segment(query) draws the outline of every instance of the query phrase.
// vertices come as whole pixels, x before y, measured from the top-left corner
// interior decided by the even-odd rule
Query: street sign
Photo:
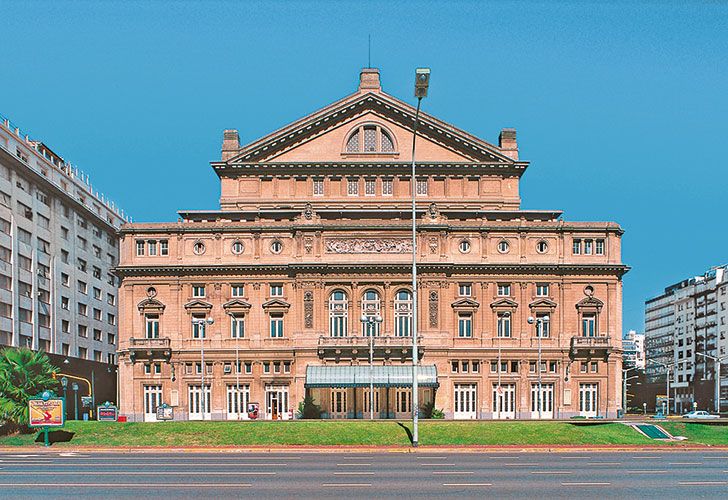
[[[81,399],[82,406],[86,408],[91,408],[91,407],[93,400],[91,396],[82,396]]]
[[[47,392],[42,395],[29,400],[29,427],[62,427],[64,424],[64,402],[63,398],[54,397]]]
[[[173,408],[165,403],[161,404],[163,405],[158,406],[156,410],[156,414],[157,420],[163,421],[172,420],[174,419]]]
[[[117,421],[118,415],[118,410],[116,406],[112,405],[108,401],[102,405],[97,407],[97,421]]]

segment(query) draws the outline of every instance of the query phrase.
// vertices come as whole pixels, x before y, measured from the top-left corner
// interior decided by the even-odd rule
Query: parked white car
[[[706,411],[698,410],[696,411],[692,411],[688,413],[683,415],[683,418],[694,419],[716,419],[721,418],[717,415],[713,415]]]

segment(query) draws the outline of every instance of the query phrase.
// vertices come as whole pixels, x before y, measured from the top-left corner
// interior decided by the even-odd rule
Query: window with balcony
[[[159,338],[159,321],[160,319],[158,314],[145,314],[145,338],[150,339]]]
[[[336,290],[331,293],[329,300],[329,334],[333,337],[345,337],[348,333],[348,295],[342,290]]]
[[[581,331],[583,337],[592,337],[596,336],[596,314],[592,313],[584,313],[582,316],[582,333]]]

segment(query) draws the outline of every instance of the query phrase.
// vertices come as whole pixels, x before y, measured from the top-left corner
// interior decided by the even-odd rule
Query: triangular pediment
[[[479,308],[479,303],[471,298],[462,298],[457,300],[451,304],[452,308],[456,310],[461,310],[465,309],[472,310]]]
[[[583,299],[576,304],[577,309],[586,309],[590,308],[600,310],[604,304],[601,300],[597,298],[592,296],[588,296]]]
[[[262,304],[263,309],[269,310],[287,310],[291,307],[289,303],[281,299],[272,299]]]
[[[258,163],[375,161],[380,162],[411,162],[412,131],[415,113],[414,107],[383,92],[358,92],[317,111],[241,148],[228,159],[214,167],[219,167]],[[506,155],[500,148],[420,111],[417,135],[417,162],[488,163],[501,163],[512,164],[517,161]],[[394,140],[394,152],[378,153],[347,154],[346,141],[351,131],[359,124],[379,124],[392,135]]]
[[[138,303],[137,308],[142,313],[155,313],[162,314],[165,308],[165,305],[159,301],[155,299],[150,297],[145,299]]]
[[[196,299],[184,304],[184,308],[188,310],[208,310],[212,309],[212,304],[198,299]]]
[[[535,300],[529,304],[529,308],[533,309],[542,308],[554,309],[558,305],[554,301],[545,298],[541,298]]]
[[[490,307],[494,309],[501,308],[518,308],[518,303],[508,298],[502,298],[490,303]]]
[[[234,299],[227,302],[222,306],[225,311],[247,311],[251,308],[251,304],[246,301],[239,299]]]

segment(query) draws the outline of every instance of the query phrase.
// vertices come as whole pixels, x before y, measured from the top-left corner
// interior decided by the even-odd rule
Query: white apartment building
[[[52,353],[108,363],[116,363],[118,281],[111,271],[118,262],[119,252],[118,228],[127,219],[121,211],[92,188],[88,178],[41,142],[28,137],[4,117],[0,117],[0,346],[25,346]]]
[[[670,365],[673,406],[677,412],[688,411],[696,401],[701,408],[713,409],[716,374],[715,358],[721,359],[722,363],[728,364],[728,343],[726,336],[728,329],[728,266],[721,266],[710,269],[703,275],[687,279],[665,289],[665,293],[646,302],[646,371],[650,382],[664,381],[665,365]],[[721,369],[721,399],[723,407],[728,403],[728,371]]]
[[[630,368],[645,369],[645,337],[644,333],[639,333],[634,330],[629,330],[627,334],[623,338],[623,366],[626,368]]]

